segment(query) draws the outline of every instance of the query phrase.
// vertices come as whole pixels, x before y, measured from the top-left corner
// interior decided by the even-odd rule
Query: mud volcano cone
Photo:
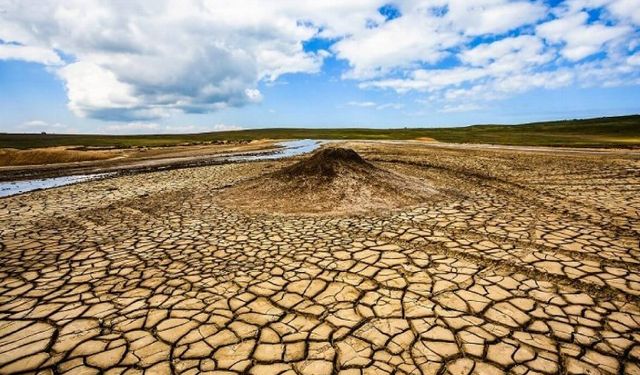
[[[354,150],[342,148],[325,148],[318,151],[308,158],[274,172],[234,185],[219,195],[221,205],[258,213],[295,214],[338,214],[342,215],[359,214],[374,210],[387,210],[415,204],[425,200],[434,195],[435,191],[424,181],[384,169],[367,162]]]
[[[300,179],[331,179],[348,175],[358,174],[364,178],[376,168],[366,161],[357,153],[353,149],[337,148],[327,148],[319,151],[312,155],[309,159],[301,161],[274,174],[284,179],[288,178],[293,180]]]

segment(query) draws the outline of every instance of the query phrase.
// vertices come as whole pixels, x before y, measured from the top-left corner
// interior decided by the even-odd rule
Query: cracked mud
[[[254,374],[640,374],[640,160],[632,151],[606,155],[520,152],[514,150],[448,149],[410,144],[359,143],[350,145],[375,166],[426,181],[438,192],[436,198],[392,212],[349,216],[320,216],[251,214],[218,204],[218,196],[232,185],[292,164],[291,160],[214,166],[141,174],[59,188],[0,200],[0,373],[75,374],[185,373]]]

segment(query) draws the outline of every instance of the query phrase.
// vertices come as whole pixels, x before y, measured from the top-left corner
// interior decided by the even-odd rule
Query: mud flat
[[[35,179],[64,177],[74,175],[88,175],[100,173],[109,173],[120,172],[136,173],[142,171],[182,168],[201,165],[220,164],[220,159],[236,157],[241,158],[247,155],[255,156],[272,154],[282,148],[281,143],[287,144],[301,141],[283,142],[275,142],[268,140],[259,140],[248,142],[227,142],[219,144],[159,147],[115,148],[109,147],[100,149],[76,146],[70,147],[56,147],[28,150],[0,149],[0,182]],[[65,158],[77,160],[69,162],[59,162]],[[48,159],[48,164],[37,163]],[[32,165],[28,165],[28,161],[33,161]],[[10,156],[17,153],[19,156]],[[21,163],[12,164],[17,161]]]
[[[619,151],[605,154],[541,152],[483,148],[463,149],[435,147],[431,143],[350,143],[332,145],[352,149],[375,170],[425,194],[409,204],[378,209],[356,201],[361,210],[320,210],[310,215],[302,209],[247,209],[246,202],[225,201],[228,193],[295,169],[306,157],[171,170],[118,177],[0,199],[0,373],[129,373],[372,374],[635,374],[640,373],[640,159],[635,151]],[[312,193],[293,195],[303,208]],[[385,191],[399,186],[379,181]]]
[[[321,141],[311,140],[296,140],[273,143],[273,147],[265,149],[248,148],[242,152],[218,153],[195,156],[193,151],[185,153],[190,155],[149,158],[113,166],[94,165],[87,168],[94,173],[78,174],[84,167],[76,168],[72,166],[50,166],[45,170],[29,167],[22,167],[5,170],[0,169],[0,198],[36,190],[41,190],[109,177],[120,174],[130,174],[171,169],[188,168],[198,166],[246,161],[267,160],[275,160],[309,153],[321,146]],[[53,176],[60,177],[34,178],[32,176]]]

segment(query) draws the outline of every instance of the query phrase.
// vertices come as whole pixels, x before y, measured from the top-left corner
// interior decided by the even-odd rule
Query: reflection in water
[[[99,173],[97,174],[77,175],[52,178],[4,182],[0,182],[0,197],[4,197],[23,193],[31,191],[56,187],[93,180],[111,175],[114,173]],[[247,154],[223,158],[223,160],[234,161],[271,160],[299,155],[314,151],[320,146],[320,142],[313,140],[295,140],[276,143],[280,148],[273,152],[265,153]]]
[[[295,156],[311,152],[318,148],[322,142],[315,140],[305,139],[307,140],[301,140],[280,142],[275,145],[281,147],[273,152],[259,154],[234,156],[224,159],[229,161],[258,160],[271,160]]]
[[[0,197],[4,197],[18,194],[35,190],[38,190],[67,185],[75,183],[88,181],[100,178],[109,175],[108,173],[98,173],[100,174],[78,175],[42,179],[26,180],[0,183]]]

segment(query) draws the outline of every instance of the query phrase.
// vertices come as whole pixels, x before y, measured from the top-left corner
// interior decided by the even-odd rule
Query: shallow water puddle
[[[0,197],[4,197],[23,193],[36,190],[39,190],[68,185],[73,183],[84,182],[97,179],[109,175],[109,173],[98,173],[100,174],[77,175],[52,178],[39,179],[7,182],[0,182]]]
[[[314,151],[321,145],[321,141],[307,139],[303,140],[287,141],[277,143],[276,146],[281,147],[273,152],[250,155],[244,155],[232,156],[224,159],[231,161],[254,160],[271,160],[300,155]]]
[[[91,174],[67,176],[51,178],[26,180],[5,182],[0,182],[0,197],[5,197],[32,191],[58,187],[98,179],[114,173],[98,173],[96,174]],[[280,148],[273,152],[266,153],[246,154],[222,158],[223,160],[232,161],[272,160],[304,154],[313,151],[319,147],[322,142],[314,140],[298,140],[294,141],[287,141],[276,143]]]

